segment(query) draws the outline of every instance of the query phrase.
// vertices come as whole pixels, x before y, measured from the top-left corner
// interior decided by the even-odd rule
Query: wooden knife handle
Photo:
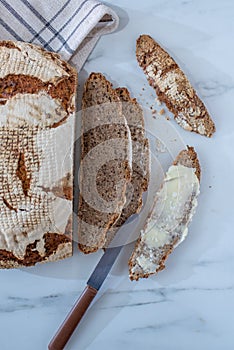
[[[96,289],[88,285],[87,285],[83,292],[62,324],[48,346],[48,350],[62,350],[65,346],[68,341],[88,308],[97,293]]]

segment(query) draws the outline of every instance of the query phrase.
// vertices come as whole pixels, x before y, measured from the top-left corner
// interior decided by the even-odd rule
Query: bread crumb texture
[[[81,159],[79,179],[80,196],[79,200],[78,219],[78,235],[79,249],[86,254],[94,252],[105,246],[106,239],[108,230],[114,225],[119,218],[126,200],[126,189],[131,177],[131,152],[130,131],[125,118],[122,112],[122,105],[118,94],[113,88],[111,83],[100,73],[91,73],[85,84],[82,103],[82,126],[81,149]]]

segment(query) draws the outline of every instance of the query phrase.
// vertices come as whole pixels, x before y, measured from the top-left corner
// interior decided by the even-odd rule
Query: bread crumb
[[[161,115],[165,114],[165,110],[162,108],[159,112],[160,116]]]
[[[169,116],[165,116],[165,119],[169,121],[170,119],[170,117]]]
[[[157,114],[157,112],[154,108],[152,111],[152,114]]]
[[[155,100],[158,106],[161,106],[162,103],[161,102],[158,98],[155,98]]]
[[[168,150],[167,149],[164,143],[158,139],[156,139],[156,151],[160,153],[164,153]]]

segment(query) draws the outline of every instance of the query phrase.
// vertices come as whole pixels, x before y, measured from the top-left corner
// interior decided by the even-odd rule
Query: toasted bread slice
[[[197,197],[199,193],[199,184],[201,171],[197,155],[192,147],[188,147],[188,149],[181,151],[173,164],[169,169],[167,173],[161,188],[157,194],[155,202],[152,211],[149,216],[138,240],[129,262],[129,275],[131,280],[137,280],[140,278],[146,278],[151,275],[156,273],[165,268],[165,261],[174,248],[183,241],[187,234],[189,224],[195,211],[197,204]]]
[[[136,56],[139,64],[143,69],[146,75],[150,85],[154,88],[160,101],[165,103],[170,111],[174,114],[174,118],[180,126],[186,130],[195,132],[210,138],[215,131],[215,126],[204,104],[198,96],[185,75],[181,69],[171,56],[153,39],[147,35],[142,35],[137,39],[136,50]]]
[[[127,183],[130,181],[131,171],[131,153],[130,132],[125,119],[122,113],[122,106],[119,98],[111,83],[100,73],[92,73],[86,82],[84,89],[82,104],[82,125],[81,148],[80,183],[80,192],[78,218],[78,233],[79,249],[85,253],[90,253],[104,247],[106,238],[106,233],[119,218],[126,200],[125,196]]]

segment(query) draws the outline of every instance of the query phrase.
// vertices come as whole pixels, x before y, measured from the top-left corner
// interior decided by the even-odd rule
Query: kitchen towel
[[[50,51],[58,52],[62,58],[68,61],[71,60],[79,71],[94,47],[101,35],[109,33],[117,29],[119,21],[118,17],[114,11],[104,4],[95,0],[4,0],[0,0],[0,40],[18,40],[33,43],[41,46]]]

